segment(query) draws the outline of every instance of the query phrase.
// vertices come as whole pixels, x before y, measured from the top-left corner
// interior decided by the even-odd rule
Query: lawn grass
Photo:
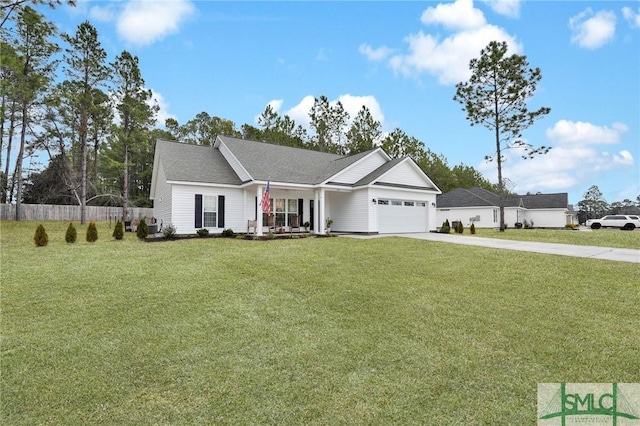
[[[99,240],[91,245],[83,240],[87,228],[78,226],[79,243],[65,244],[66,223],[45,222],[50,245],[36,249],[32,240],[37,223],[1,222],[2,333],[1,423],[15,425],[52,424],[78,425],[123,424],[438,424],[535,424],[538,382],[640,382],[639,268],[635,264],[491,249],[401,238],[360,239],[334,238],[258,241],[227,239],[195,239],[145,244],[127,232],[124,241],[112,241],[108,223],[99,223]]]
[[[531,241],[605,247],[640,249],[640,229],[632,231],[623,231],[615,229],[586,230],[582,231],[566,229],[521,229],[509,228],[502,232],[496,229],[482,228],[476,229],[476,236],[488,238],[493,238],[524,241]],[[468,228],[464,230],[464,235],[471,236]]]

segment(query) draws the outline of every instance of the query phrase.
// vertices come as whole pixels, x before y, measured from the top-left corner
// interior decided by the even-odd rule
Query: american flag
[[[268,215],[271,213],[270,206],[270,200],[269,185],[269,181],[268,181],[265,192],[263,194],[261,202],[262,211]]]

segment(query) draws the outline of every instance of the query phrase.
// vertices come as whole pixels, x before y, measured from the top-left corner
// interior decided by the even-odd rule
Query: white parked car
[[[598,219],[593,219],[587,220],[586,225],[593,229],[599,229],[603,227],[607,227],[618,228],[626,230],[632,230],[640,226],[640,216],[634,215],[608,215]]]

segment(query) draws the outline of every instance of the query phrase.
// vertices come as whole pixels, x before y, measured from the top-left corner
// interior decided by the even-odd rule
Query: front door
[[[309,222],[310,226],[310,230],[314,230],[314,200],[310,200],[310,217]]]

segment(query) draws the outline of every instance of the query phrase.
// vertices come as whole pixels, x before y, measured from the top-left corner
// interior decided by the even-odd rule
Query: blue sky
[[[111,61],[125,49],[139,57],[143,77],[160,105],[159,126],[170,116],[184,123],[201,111],[234,121],[238,128],[244,123],[252,124],[268,104],[306,127],[313,98],[324,95],[334,102],[340,100],[352,116],[365,104],[388,133],[397,127],[423,141],[432,152],[445,155],[450,166],[462,163],[478,168],[491,182],[497,179],[496,165],[482,160],[494,151],[493,133],[482,127],[471,127],[454,96],[456,83],[469,77],[468,63],[492,40],[508,41],[511,52],[526,55],[531,66],[541,68],[543,77],[529,108],[550,107],[552,112],[523,134],[528,143],[553,147],[547,155],[524,161],[511,149],[503,169],[515,192],[568,192],[571,204],[579,202],[590,185],[598,185],[608,202],[635,199],[640,192],[640,4],[636,1],[505,1],[309,2],[155,0],[151,1],[80,1],[76,8],[40,9],[65,32],[73,33],[81,22],[88,19],[98,30],[100,39]]]

